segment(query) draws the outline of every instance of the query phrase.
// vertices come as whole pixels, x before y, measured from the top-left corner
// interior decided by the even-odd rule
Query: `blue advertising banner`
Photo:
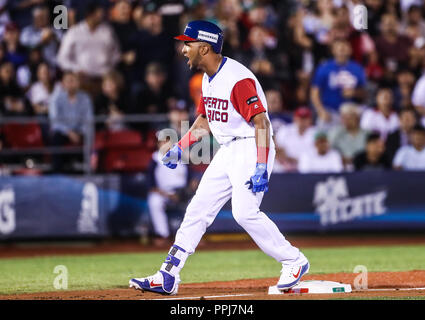
[[[322,174],[280,174],[272,175],[269,191],[264,197],[261,208],[278,226],[283,232],[306,232],[370,230],[395,230],[425,229],[425,172],[360,172],[334,175]],[[216,223],[212,225],[210,231],[218,232],[242,230],[232,220],[230,206],[226,205],[220,214]]]
[[[278,226],[284,232],[321,232],[367,230],[384,230],[403,231],[416,229],[425,230],[425,172],[365,172],[332,175],[320,174],[303,175],[297,174],[274,174],[271,179],[269,191],[264,197],[261,208]],[[17,177],[0,177],[0,239],[69,237],[74,238],[84,237],[131,236],[147,232],[149,225],[149,213],[146,202],[146,178],[142,173],[133,175],[112,175],[85,177],[65,176]],[[230,202],[223,208],[207,232],[238,232],[243,231],[232,218]]]
[[[139,221],[144,212],[147,216],[145,199],[146,195],[144,175],[136,175],[125,177],[109,175],[109,176],[80,177],[68,176],[16,177],[0,177],[0,239],[21,238],[66,237],[103,237],[109,235],[134,235]]]

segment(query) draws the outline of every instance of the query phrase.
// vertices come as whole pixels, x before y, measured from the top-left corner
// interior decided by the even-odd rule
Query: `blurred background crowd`
[[[2,171],[14,174],[55,172],[80,172],[74,164],[86,160],[92,172],[147,171],[152,165],[152,154],[158,148],[156,131],[169,126],[180,132],[182,121],[192,120],[200,97],[202,76],[197,70],[189,70],[186,59],[180,54],[183,43],[173,39],[190,20],[205,19],[218,24],[224,31],[223,54],[239,61],[252,70],[265,90],[277,149],[274,172],[336,172],[360,170],[425,170],[425,0],[172,0],[168,1],[104,0],[93,1],[73,0],[0,0],[0,156]],[[358,4],[367,7],[366,29],[355,29],[355,8]],[[57,5],[65,5],[67,29],[56,28],[55,22],[62,25]]]

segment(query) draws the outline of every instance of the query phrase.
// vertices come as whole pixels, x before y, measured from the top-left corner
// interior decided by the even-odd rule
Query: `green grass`
[[[63,265],[67,267],[68,273],[68,290],[89,290],[115,288],[126,288],[130,278],[150,275],[156,271],[165,257],[165,253],[102,254],[77,256],[56,256],[29,258],[0,259],[0,293],[4,294],[54,291],[53,282],[58,275],[53,272],[56,265]],[[310,274],[342,272],[353,272],[355,265],[365,265],[369,271],[401,271],[425,269],[425,245],[410,245],[408,246],[381,246],[330,248],[316,248],[302,249],[311,262]],[[251,278],[278,277],[281,266],[259,250],[246,250],[242,251],[218,251],[198,252],[189,258],[186,265],[181,274],[184,283],[233,280]]]

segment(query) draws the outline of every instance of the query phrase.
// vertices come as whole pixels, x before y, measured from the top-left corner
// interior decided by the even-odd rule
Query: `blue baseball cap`
[[[187,41],[201,41],[209,43],[212,47],[215,53],[221,53],[223,42],[223,31],[216,25],[208,21],[200,20],[196,20],[188,23],[185,29],[183,34],[175,37],[176,40]]]

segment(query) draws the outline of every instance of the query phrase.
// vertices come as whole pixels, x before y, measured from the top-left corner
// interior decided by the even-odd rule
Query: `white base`
[[[308,281],[302,281],[292,288],[288,290],[282,291],[277,288],[277,286],[270,286],[268,292],[269,295],[278,294],[288,294],[293,293],[300,294],[304,293],[311,294],[321,294],[344,293],[348,293],[352,292],[351,284],[344,284],[332,281],[326,281],[310,280]]]

